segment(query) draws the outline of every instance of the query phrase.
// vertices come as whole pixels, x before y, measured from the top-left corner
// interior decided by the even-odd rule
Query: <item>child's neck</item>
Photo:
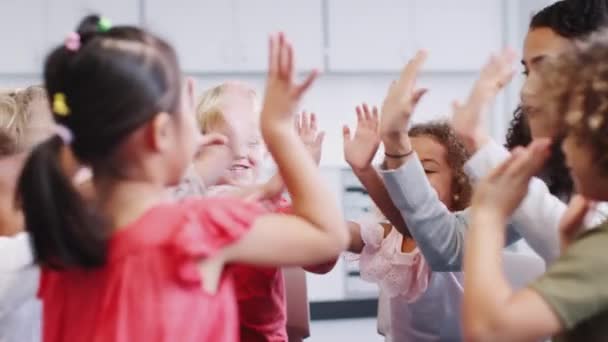
[[[94,179],[95,195],[95,200],[97,207],[106,218],[109,219],[112,225],[116,229],[127,226],[135,221],[150,209],[169,200],[169,195],[167,189],[162,185],[144,181],[123,180],[109,179]]]

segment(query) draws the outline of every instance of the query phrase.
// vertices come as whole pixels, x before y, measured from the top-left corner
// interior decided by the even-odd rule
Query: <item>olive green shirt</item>
[[[591,342],[608,341],[608,224],[604,223],[595,229],[585,232],[578,237],[558,260],[549,268],[547,272],[530,286],[534,290],[547,302],[561,320],[565,331],[554,338],[554,342],[565,342],[576,341]]]

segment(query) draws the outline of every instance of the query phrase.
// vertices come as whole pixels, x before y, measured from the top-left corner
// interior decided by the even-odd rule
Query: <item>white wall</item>
[[[413,120],[422,121],[448,115],[450,101],[466,97],[479,68],[490,53],[505,45],[520,47],[530,11],[545,4],[548,0],[253,0],[214,1],[210,0],[26,0],[3,0],[0,4],[0,38],[5,46],[3,60],[0,64],[0,87],[27,84],[38,80],[44,56],[52,44],[61,42],[64,33],[74,26],[80,16],[92,11],[104,12],[117,23],[140,23],[161,34],[176,45],[186,71],[196,76],[202,89],[227,79],[241,79],[252,83],[262,94],[268,33],[282,28],[293,39],[301,69],[321,68],[325,73],[304,101],[303,109],[315,111],[321,119],[321,126],[328,133],[323,166],[342,166],[340,126],[345,123],[352,123],[354,106],[364,101],[378,106],[390,81],[395,78],[401,65],[420,47],[429,48],[431,56],[419,83],[431,90],[419,107]],[[489,117],[488,127],[498,140],[502,140],[510,114],[517,101],[517,83],[500,98]],[[40,20],[34,25],[18,18],[25,18],[26,14],[39,16]]]

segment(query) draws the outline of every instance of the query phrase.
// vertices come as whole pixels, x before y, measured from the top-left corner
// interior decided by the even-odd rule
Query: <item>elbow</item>
[[[497,335],[495,329],[483,319],[477,319],[472,322],[469,320],[465,320],[463,326],[463,336],[465,341],[470,342],[492,342],[498,340],[496,339]]]
[[[310,266],[304,267],[304,270],[311,273],[322,275],[326,274],[333,270],[338,260],[337,258],[335,259],[330,261],[326,263]]]

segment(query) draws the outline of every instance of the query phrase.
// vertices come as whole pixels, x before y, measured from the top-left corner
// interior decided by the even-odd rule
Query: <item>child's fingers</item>
[[[367,104],[365,103],[364,102],[362,106],[363,110],[363,118],[366,123],[371,119],[371,116],[369,108]]]
[[[574,233],[583,226],[584,220],[587,214],[590,209],[591,204],[589,200],[584,197],[580,195],[576,195],[571,199],[567,208],[560,221],[560,230],[565,233]]]
[[[372,127],[374,131],[377,131],[379,127],[379,115],[378,108],[375,106],[374,105],[372,112]]]
[[[320,146],[321,145],[322,145],[324,140],[325,134],[325,132],[324,131],[320,131],[315,140],[315,144]]]
[[[278,74],[279,67],[278,63],[279,59],[278,42],[276,34],[271,34],[269,40],[269,77],[276,77]]]
[[[532,142],[510,166],[504,175],[507,177],[512,177],[519,181],[527,181],[541,170],[549,154],[550,139],[537,139]]]
[[[317,121],[316,114],[314,113],[310,113],[310,130],[314,132],[316,132],[318,127],[317,126]]]
[[[302,128],[301,125],[301,115],[303,114],[297,114],[295,115],[294,116],[294,128],[296,131],[299,136],[301,133]]]
[[[280,32],[279,35],[279,72],[281,79],[288,79],[289,75],[289,68],[287,64],[288,47],[288,43],[285,39],[284,33]]]
[[[358,125],[360,125],[362,122],[364,117],[362,108],[361,106],[357,106],[356,108],[357,124]]]
[[[406,91],[413,89],[418,75],[420,71],[428,56],[428,53],[424,50],[419,50],[416,54],[413,59],[408,62],[402,71],[400,81],[404,82],[403,86]]]
[[[319,75],[319,71],[317,69],[313,69],[311,72],[303,82],[299,85],[296,88],[295,94],[298,98],[302,96],[304,92],[306,92],[314,82],[318,76]]]
[[[420,100],[428,91],[428,89],[423,88],[421,89],[417,89],[414,93],[412,97],[412,103],[415,107],[417,105]]]
[[[310,127],[309,120],[309,113],[305,111],[302,114],[302,124],[301,122],[302,130],[304,131],[308,131]]]
[[[294,60],[293,45],[289,42],[287,42],[287,51],[286,49],[287,54],[286,58],[287,68],[287,72],[290,78],[293,79],[294,71]]]
[[[351,135],[350,128],[346,125],[344,125],[342,129],[343,137],[343,139],[345,143],[350,141],[351,139]]]

